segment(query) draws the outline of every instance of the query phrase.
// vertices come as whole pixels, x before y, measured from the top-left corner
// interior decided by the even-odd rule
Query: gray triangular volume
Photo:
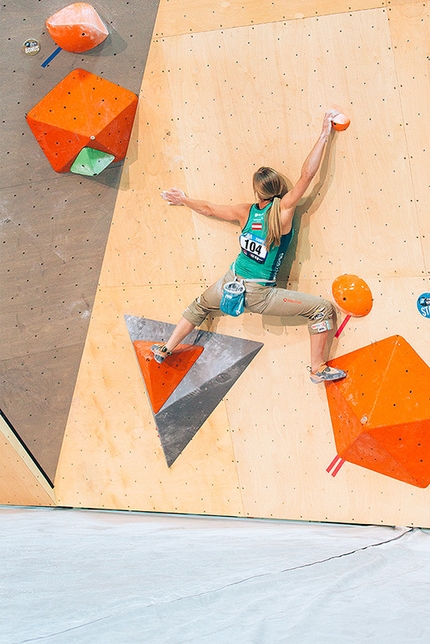
[[[185,343],[203,346],[204,350],[197,361],[165,403],[159,414],[169,406],[188,396],[201,387],[203,383],[213,382],[222,383],[230,380],[230,373],[235,375],[237,362],[252,354],[249,360],[235,377],[236,380],[263,345],[261,343],[205,331],[197,331],[189,335],[184,341]],[[234,384],[234,379],[227,390]]]
[[[158,413],[154,416],[167,462],[170,467],[176,459],[262,347],[261,343],[205,331],[195,330],[185,338],[184,343],[204,346],[204,351]],[[124,316],[132,343],[136,340],[153,340],[157,342],[166,341],[174,328],[172,324],[131,316]]]
[[[129,315],[125,315],[125,320],[132,343],[136,340],[153,340],[157,342],[163,342],[167,340],[175,327],[173,324],[167,323]]]
[[[200,428],[243,372],[259,350],[255,350],[233,364],[229,370],[218,375],[214,378],[203,383],[187,395],[175,401],[172,405],[165,407],[155,415],[155,419],[166,460],[169,468],[192,439]]]

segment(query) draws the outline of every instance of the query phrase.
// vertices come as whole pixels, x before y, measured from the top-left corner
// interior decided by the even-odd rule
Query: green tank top
[[[237,275],[246,279],[261,280],[262,283],[267,282],[274,282],[288,247],[293,236],[293,230],[281,237],[281,241],[279,246],[273,246],[269,251],[265,245],[267,234],[266,214],[272,205],[272,201],[263,208],[261,210],[256,203],[251,206],[249,216],[246,224],[242,230],[239,240],[242,249],[232,267]]]

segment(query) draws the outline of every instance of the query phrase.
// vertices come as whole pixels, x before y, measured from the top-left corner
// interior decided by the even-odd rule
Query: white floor
[[[283,522],[39,508],[0,508],[0,644],[39,642],[50,644],[126,644],[134,642],[149,644],[276,644],[286,642],[294,644],[430,643],[430,531],[418,529]]]

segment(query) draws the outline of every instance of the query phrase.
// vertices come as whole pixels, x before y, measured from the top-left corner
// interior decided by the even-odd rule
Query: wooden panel
[[[416,297],[427,288],[422,222],[416,206],[416,176],[411,156],[395,53],[386,9],[370,10],[157,39],[152,46],[143,86],[138,125],[138,154],[127,166],[112,225],[98,293],[56,478],[61,503],[92,506],[368,523],[429,525],[428,492],[347,463],[334,479],[325,470],[336,454],[324,387],[311,385],[306,368],[309,358],[307,326],[290,320],[247,313],[237,319],[216,315],[203,328],[265,343],[262,349],[169,472],[165,465],[134,353],[123,322],[124,313],[175,323],[187,303],[224,272],[237,253],[237,227],[199,217],[182,208],[168,207],[158,193],[175,184],[195,196],[221,203],[252,201],[251,175],[258,165],[272,165],[283,171],[291,182],[298,178],[301,164],[317,136],[325,107],[340,105],[352,119],[349,129],[334,136],[318,179],[298,211],[297,234],[282,273],[292,288],[331,297],[332,279],[345,272],[357,274],[369,284],[375,300],[369,316],[350,320],[339,339],[332,342],[332,354],[340,355],[394,334],[402,335],[430,365],[428,322],[416,311]],[[403,7],[400,16],[414,10]]]
[[[0,416],[0,498],[2,504],[40,506],[49,506],[56,505],[55,494],[53,490],[42,473],[17,438],[2,416]]]
[[[71,506],[136,509],[166,512],[242,515],[242,504],[225,406],[222,402],[187,447],[185,458],[181,456],[169,470],[164,457],[136,356],[124,320],[124,313],[169,321],[174,303],[174,314],[177,318],[185,304],[193,297],[195,288],[188,286],[158,287],[156,298],[150,288],[108,288],[99,290],[70,414],[56,479],[56,487],[59,503]]]
[[[173,99],[167,90],[164,74],[165,65],[162,49],[158,43],[153,43],[148,58],[148,70],[144,78],[140,95],[140,104],[132,137],[135,141],[136,151],[127,167],[122,179],[116,206],[119,217],[113,220],[100,280],[101,286],[115,286],[120,284],[153,285],[169,283],[198,282],[202,278],[195,237],[189,235],[193,218],[190,212],[184,208],[172,212],[159,196],[165,185],[184,184],[183,160],[177,139],[177,124],[171,116]]]
[[[430,164],[430,148],[427,143],[430,139],[430,125],[428,117],[430,110],[429,53],[430,31],[430,6],[428,2],[395,7],[389,10],[388,14],[401,103],[405,130],[407,137],[408,159],[410,165],[414,187],[414,206],[419,220],[419,238],[425,258],[425,275],[430,276],[430,219],[428,215],[428,205],[430,194],[429,168]]]
[[[292,278],[331,277],[343,272],[383,275],[405,275],[422,270],[422,252],[415,209],[407,146],[385,11],[367,11],[295,22],[209,33],[164,40],[166,66],[162,69],[168,77],[171,93],[176,99],[173,105],[173,119],[177,123],[180,149],[186,150],[187,186],[191,194],[220,203],[228,196],[235,203],[252,199],[250,182],[253,171],[262,164],[280,168],[292,182],[297,179],[302,161],[316,138],[324,108],[334,104],[342,106],[352,118],[352,124],[346,132],[337,134],[327,158],[326,179],[321,191],[310,228],[308,215],[303,218],[297,249],[298,262],[292,272]],[[204,277],[212,282],[236,251],[236,233],[221,223],[200,219],[196,224],[201,256],[211,260],[204,265]],[[381,254],[381,244],[390,247],[391,258]],[[214,234],[219,240],[216,255],[211,250]],[[410,235],[399,235],[406,218]]]
[[[326,3],[319,0],[287,0],[224,0],[215,3],[211,0],[201,0],[197,3],[191,3],[187,0],[162,0],[154,32],[156,36],[168,36],[214,30],[286,20],[300,20],[304,18],[377,8],[402,4],[411,4],[411,0],[356,0],[352,2],[344,0],[332,0]],[[417,0],[415,4],[422,4]]]

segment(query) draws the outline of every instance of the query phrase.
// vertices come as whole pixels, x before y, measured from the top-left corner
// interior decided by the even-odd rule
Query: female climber
[[[206,201],[193,199],[185,195],[182,190],[175,188],[164,191],[161,196],[171,205],[188,207],[197,213],[231,222],[236,222],[241,226],[240,253],[226,274],[189,305],[166,343],[153,345],[151,349],[157,362],[161,363],[190,332],[204,321],[208,314],[219,310],[224,285],[236,279],[243,280],[246,288],[245,305],[248,310],[262,314],[278,316],[302,316],[308,319],[311,362],[309,368],[311,382],[316,383],[338,380],[347,376],[344,371],[328,366],[325,361],[325,356],[328,334],[333,327],[334,310],[332,304],[323,298],[276,287],[276,277],[293,235],[293,219],[296,206],[305,193],[321,164],[328,139],[332,130],[332,122],[338,111],[330,110],[325,113],[321,132],[316,142],[303,164],[300,177],[292,189],[288,190],[285,178],[277,171],[269,167],[262,167],[253,174],[253,189],[256,202],[229,206],[215,205]]]

